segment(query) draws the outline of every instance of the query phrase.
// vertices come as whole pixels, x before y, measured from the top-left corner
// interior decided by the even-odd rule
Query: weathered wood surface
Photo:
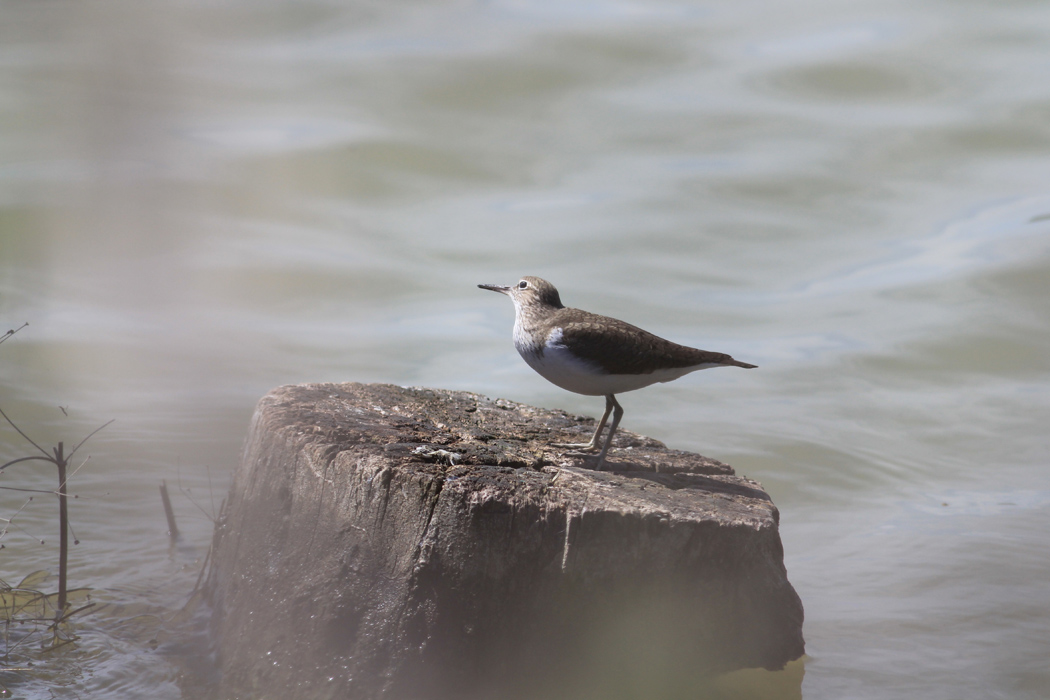
[[[592,457],[568,454],[550,442],[587,441],[595,421],[468,393],[385,385],[317,384],[280,387],[260,400],[238,472],[217,530],[206,590],[214,607],[213,626],[226,697],[392,698],[579,697],[651,676],[685,688],[706,674],[746,667],[778,668],[803,654],[802,605],[786,576],[776,508],[758,483],[734,475],[730,466],[622,430],[603,472],[588,470]]]

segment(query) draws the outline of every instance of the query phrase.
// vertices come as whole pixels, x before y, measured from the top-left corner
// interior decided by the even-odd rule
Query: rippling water
[[[40,443],[75,442],[109,419],[117,419],[81,449],[90,458],[74,476],[72,579],[112,605],[83,620],[78,650],[27,673],[0,672],[0,682],[26,698],[66,689],[93,697],[194,695],[207,681],[173,618],[192,590],[255,400],[276,384],[306,381],[378,381],[462,389],[595,415],[602,403],[549,386],[518,359],[510,341],[511,307],[474,285],[539,274],[557,284],[567,304],[620,317],[681,342],[733,354],[761,370],[707,372],[624,396],[625,427],[721,459],[766,485],[780,508],[788,571],[806,606],[805,698],[1044,698],[1050,696],[1050,323],[1050,7],[1035,2],[563,3],[142,3],[54,1],[0,5],[0,327],[30,324],[0,346],[0,407]],[[47,497],[0,490],[0,517],[13,520],[0,539],[0,577],[11,583],[58,560],[54,505]],[[55,475],[24,464],[0,476],[0,486],[48,489]],[[163,478],[173,489],[182,537],[170,547],[156,489]],[[16,458],[32,448],[0,426],[0,460]]]

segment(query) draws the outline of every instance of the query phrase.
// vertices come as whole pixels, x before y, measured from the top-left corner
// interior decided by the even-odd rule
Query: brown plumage
[[[707,364],[754,368],[755,365],[739,362],[727,354],[702,350],[674,343],[626,322],[573,308],[562,308],[548,316],[538,328],[544,337],[548,337],[552,329],[560,327],[571,351],[582,359],[598,365],[610,374],[647,374],[659,369],[682,368]]]

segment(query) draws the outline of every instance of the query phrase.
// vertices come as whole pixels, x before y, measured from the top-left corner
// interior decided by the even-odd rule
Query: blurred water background
[[[744,0],[732,3],[655,1],[225,2],[14,0],[0,6],[0,332],[30,323],[0,346],[0,407],[38,443],[75,442],[109,419],[116,420],[81,449],[73,478],[71,583],[114,605],[83,619],[80,644],[27,671],[0,673],[15,697],[176,698],[200,693],[208,678],[188,683],[202,648],[165,629],[193,588],[255,401],[275,385],[311,381],[376,381],[459,389],[597,416],[603,402],[561,391],[532,372],[512,349],[510,302],[474,286],[539,275],[558,285],[566,304],[623,318],[669,338],[759,364],[759,371],[709,371],[622,397],[626,428],[725,461],[764,484],[779,507],[788,572],[806,607],[807,658],[802,693],[805,698],[1047,698],[1050,690],[1050,4],[1020,0]],[[31,571],[57,567],[54,498],[0,489],[0,577],[12,584]],[[28,462],[1,475],[2,487],[53,489],[54,474]],[[181,538],[170,546],[157,489],[163,478],[173,491]],[[0,426],[0,463],[32,451],[7,424]]]

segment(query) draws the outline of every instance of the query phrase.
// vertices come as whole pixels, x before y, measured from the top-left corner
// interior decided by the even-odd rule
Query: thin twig
[[[7,422],[24,438],[34,446],[42,453],[50,458],[50,454],[24,433],[7,415],[1,408],[0,413]]]
[[[3,336],[0,336],[0,344],[1,344],[16,333],[29,325],[28,322],[24,322],[23,325],[16,329],[11,329],[4,333]]]
[[[117,419],[111,419],[90,433],[85,437],[66,455],[66,460],[70,459],[77,450],[89,439],[104,428],[113,423]]]
[[[194,506],[210,521],[214,524],[218,521],[214,513],[215,512],[210,513],[200,505],[197,501],[191,494],[188,488],[183,486],[181,480],[181,469],[177,469],[177,481],[179,489]],[[209,489],[211,492],[210,479],[210,470],[208,471],[209,479]]]
[[[191,598],[199,590],[202,580],[207,572],[209,562],[212,551],[212,547],[210,545],[193,590],[191,592]]]
[[[86,463],[90,460],[91,456],[90,455],[84,459],[81,464],[77,467],[69,474],[68,478],[71,478],[77,474],[82,467],[86,465]]]
[[[2,471],[8,467],[17,463],[32,460],[39,460],[51,462],[54,462],[53,458],[37,456],[33,455],[12,460],[0,466],[0,471]]]
[[[97,602],[91,602],[75,610],[70,611],[54,621],[54,625],[64,622],[73,616],[83,611],[96,606]]]
[[[212,512],[211,517],[213,524],[216,520],[214,498],[214,493],[212,479],[209,465],[206,465],[206,471],[209,487],[209,504]]]
[[[20,492],[49,494],[52,495],[62,495],[59,491],[55,490],[37,489],[14,487],[10,487],[2,486],[0,490],[8,490]]]
[[[30,497],[10,518],[4,519],[0,519],[9,524],[7,524],[0,533],[0,539],[2,539],[8,532],[10,526],[13,522],[14,518],[18,516],[25,508],[28,504],[32,502],[32,497]]]

